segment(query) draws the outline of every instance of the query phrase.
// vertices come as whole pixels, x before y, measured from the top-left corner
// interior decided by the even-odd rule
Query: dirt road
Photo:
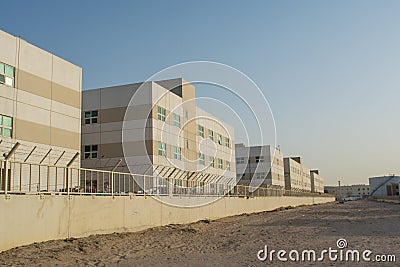
[[[0,264],[8,265],[49,266],[203,266],[245,266],[288,265],[303,266],[308,265],[323,266],[350,266],[354,263],[331,262],[326,254],[324,262],[283,262],[278,260],[275,253],[273,262],[261,261],[257,258],[257,253],[267,245],[269,250],[298,250],[301,255],[302,250],[315,250],[318,258],[322,249],[338,249],[336,241],[341,237],[347,240],[347,249],[357,249],[361,253],[367,249],[372,251],[371,260],[377,254],[394,254],[398,263],[386,263],[385,266],[399,266],[400,258],[400,204],[382,203],[367,201],[355,201],[342,204],[332,203],[256,214],[236,216],[213,221],[204,221],[186,225],[173,225],[156,228],[136,233],[101,235],[78,239],[51,241],[13,249],[0,254]],[[355,265],[366,266],[382,266],[382,264],[361,262]]]

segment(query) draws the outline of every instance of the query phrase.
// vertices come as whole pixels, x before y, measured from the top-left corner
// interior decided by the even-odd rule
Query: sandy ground
[[[337,249],[336,242],[338,238],[346,238],[348,245],[347,249],[370,250],[375,254],[395,254],[397,262],[383,265],[388,266],[399,266],[400,258],[400,204],[366,201],[356,201],[342,204],[336,203],[300,207],[292,209],[282,209],[277,211],[231,217],[213,221],[203,221],[187,225],[171,225],[147,230],[142,232],[91,236],[86,238],[52,241],[16,248],[0,254],[0,264],[16,266],[20,265],[37,266],[195,266],[264,266],[268,265],[281,266],[312,266],[382,266],[382,263],[358,263],[332,262],[327,259],[323,262],[303,262],[297,263],[289,262],[283,263],[277,260],[261,262],[257,258],[257,252],[267,245],[269,249],[303,250],[314,249],[319,254],[321,250],[330,248]]]

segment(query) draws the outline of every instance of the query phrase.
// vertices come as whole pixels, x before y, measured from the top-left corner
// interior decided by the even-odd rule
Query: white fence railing
[[[289,191],[279,188],[254,187],[250,186],[227,184],[213,184],[197,181],[193,181],[185,179],[166,178],[158,176],[144,175],[92,169],[78,168],[11,161],[6,161],[2,160],[0,171],[0,194],[67,194],[90,195],[110,195],[114,196],[125,195],[157,195],[180,196],[184,195],[189,196],[226,196],[249,197],[274,196],[322,196],[324,195],[305,192],[297,192]]]

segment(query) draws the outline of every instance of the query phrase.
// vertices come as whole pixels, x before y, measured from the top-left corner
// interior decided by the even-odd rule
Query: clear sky
[[[278,143],[286,156],[301,155],[307,167],[319,169],[327,184],[336,184],[340,178],[343,184],[366,183],[369,176],[400,173],[400,1],[168,1],[21,1],[15,0],[4,3],[0,28],[83,67],[83,89],[143,81],[159,70],[178,63],[195,60],[209,60],[224,63],[239,69],[252,78],[263,91],[271,106],[276,122]]]

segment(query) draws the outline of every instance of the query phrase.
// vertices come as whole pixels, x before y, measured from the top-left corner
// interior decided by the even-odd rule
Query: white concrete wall
[[[191,208],[180,208],[167,205],[150,197],[118,197],[114,198],[104,196],[100,197],[82,196],[51,196],[25,195],[12,195],[7,200],[3,194],[0,198],[0,214],[3,214],[0,224],[0,251],[37,242],[74,237],[83,237],[95,234],[102,234],[118,232],[138,231],[153,227],[171,224],[181,224],[194,222],[204,219],[215,219],[235,215],[273,210],[280,207],[319,204],[334,201],[334,197],[280,197],[240,198],[223,198],[209,205]],[[197,200],[193,197],[187,199],[188,202]]]
[[[399,184],[400,182],[400,176],[383,176],[381,177],[373,177],[369,178],[370,190],[369,190],[372,196],[375,197],[383,197],[387,196],[387,190],[386,186],[388,185],[392,186],[392,184]]]

